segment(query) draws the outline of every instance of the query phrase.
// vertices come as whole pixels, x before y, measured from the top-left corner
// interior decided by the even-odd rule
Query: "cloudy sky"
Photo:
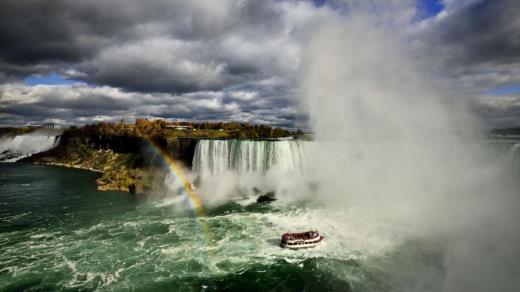
[[[209,120],[240,121],[291,127],[304,127],[306,115],[299,106],[300,93],[298,84],[306,44],[319,25],[332,18],[349,17],[349,11],[361,3],[375,5],[385,2],[402,2],[407,9],[402,10],[407,16],[404,26],[410,46],[426,58],[433,59],[451,88],[473,97],[473,107],[490,127],[520,126],[520,0],[408,0],[402,1],[308,0],[142,0],[1,0],[0,5],[0,125],[25,125],[51,121],[66,124],[82,124],[105,120],[133,119],[139,117],[202,121]]]

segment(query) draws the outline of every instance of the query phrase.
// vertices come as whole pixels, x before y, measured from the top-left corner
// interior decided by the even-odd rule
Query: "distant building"
[[[193,126],[185,125],[168,125],[165,127],[169,129],[180,130],[188,130],[193,129]]]
[[[48,123],[36,124],[31,124],[27,125],[27,127],[37,129],[57,129],[66,128],[66,126],[57,123],[49,122]]]

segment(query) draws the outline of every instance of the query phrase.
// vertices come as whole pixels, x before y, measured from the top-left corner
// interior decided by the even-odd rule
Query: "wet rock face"
[[[141,148],[143,144],[143,141],[141,137],[130,135],[90,135],[86,136],[73,132],[64,132],[60,137],[61,139],[60,144],[65,145],[87,145],[92,148],[97,149],[109,149],[115,152],[120,153],[126,153],[139,154]]]
[[[61,136],[59,145],[49,151],[42,152],[24,160],[28,162],[57,165],[96,171],[104,173],[97,181],[99,191],[119,191],[135,193],[147,193],[151,188],[153,178],[162,168],[161,158],[149,148],[149,143],[139,136],[125,135],[107,135],[103,136],[87,135],[82,136],[74,131],[70,131]],[[181,162],[186,167],[190,169],[198,138],[169,138],[155,137],[154,142],[174,159]],[[10,158],[14,153],[0,153],[0,157]]]
[[[198,139],[190,138],[171,138],[166,140],[166,148],[167,152],[171,155],[173,159],[180,161],[187,167],[190,168],[192,167],[192,162],[195,151],[195,149]]]
[[[270,191],[265,194],[258,197],[257,202],[258,203],[269,203],[277,200],[275,196],[275,192],[274,191]]]
[[[147,143],[147,147],[142,147],[140,155],[142,155],[144,161],[146,162],[147,166],[158,167],[162,167],[161,159],[157,153],[153,148],[158,147],[176,161],[181,162],[184,167],[191,169],[196,145],[199,139],[195,138],[170,138],[154,137],[153,142],[154,146],[150,147]]]
[[[23,153],[16,151],[11,150],[7,150],[1,153],[0,154],[0,162],[4,161],[8,161],[14,159],[15,159],[23,155]]]

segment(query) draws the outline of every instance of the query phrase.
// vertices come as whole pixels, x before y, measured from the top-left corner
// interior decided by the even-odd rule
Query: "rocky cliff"
[[[145,193],[151,190],[154,181],[163,178],[165,173],[156,157],[146,149],[147,145],[141,137],[127,137],[111,138],[106,140],[101,137],[92,138],[75,136],[65,132],[57,147],[49,151],[37,154],[22,161],[82,169],[103,173],[97,181],[99,191],[122,191],[136,193]],[[197,139],[184,139],[171,138],[169,139],[158,139],[157,143],[173,158],[182,162],[185,166],[190,167]]]
[[[236,123],[204,123],[200,124],[184,123],[172,123],[162,120],[153,120],[139,119],[133,124],[127,124],[122,121],[118,123],[102,123],[80,127],[72,127],[64,131],[59,137],[59,142],[58,146],[48,151],[37,154],[23,160],[28,162],[78,168],[102,173],[102,177],[97,180],[99,191],[116,190],[137,193],[145,193],[151,189],[155,181],[164,179],[165,172],[162,160],[152,148],[158,147],[176,161],[180,161],[186,168],[191,168],[197,142],[201,139],[266,139],[287,136],[289,132],[280,128]]]

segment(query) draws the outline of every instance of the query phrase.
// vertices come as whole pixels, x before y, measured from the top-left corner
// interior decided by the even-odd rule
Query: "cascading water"
[[[489,139],[480,144],[486,148],[483,149],[487,152],[486,161],[487,164],[499,164],[507,167],[508,166],[518,167],[520,163],[520,144],[519,140],[515,137],[501,137],[497,139],[495,136]]]
[[[518,155],[519,155],[520,149],[520,143],[515,143],[512,147],[511,145],[510,156],[512,160],[515,160]]]
[[[393,187],[398,195],[393,195],[396,199],[402,194],[413,192],[419,193],[425,185],[414,185],[409,178],[420,174],[416,171],[408,171],[400,159],[385,155],[390,151],[399,151],[401,144],[396,144],[391,141],[370,142],[356,141],[303,141],[299,140],[277,141],[231,140],[200,140],[196,145],[192,163],[194,176],[202,179],[199,191],[206,201],[224,201],[239,194],[248,197],[256,195],[254,189],[259,189],[263,192],[272,191],[290,201],[310,197],[315,197],[321,200],[333,200],[338,191],[330,190],[321,192],[319,197],[313,196],[318,189],[327,189],[332,185],[321,182],[318,177],[333,177],[337,168],[343,167],[352,170],[342,177],[342,181],[349,186],[349,193],[356,195],[363,193],[369,196],[379,193],[385,194],[386,188]],[[491,140],[484,144],[494,144],[493,151],[482,151],[488,155],[484,157],[489,165],[500,167],[504,165],[518,165],[518,148],[513,142],[501,143]],[[433,182],[441,179],[440,174],[428,171],[431,164],[424,162],[420,169],[426,173],[422,178],[429,182],[431,190],[442,191],[442,184]],[[395,164],[399,171],[389,172],[381,167],[382,161]],[[366,182],[365,171],[379,177],[377,185]],[[477,145],[470,146],[475,142],[468,142],[466,146],[459,149],[458,155],[463,156],[465,151],[475,148],[483,148]],[[407,152],[422,153],[423,149],[411,149]],[[328,161],[325,167],[320,167],[319,161]],[[334,167],[329,167],[335,163],[339,164]],[[497,160],[497,155],[503,159]]]
[[[49,150],[57,145],[59,141],[59,137],[50,135],[33,133],[29,134],[5,137],[5,136],[0,138],[0,162],[14,162],[37,153]]]
[[[196,146],[193,162],[193,170],[203,177],[213,176],[228,172],[234,172],[243,174],[252,173],[265,173],[272,170],[281,172],[296,171],[300,173],[304,172],[309,166],[310,162],[307,155],[311,142],[300,141],[296,140],[284,141],[218,140],[200,140]]]

